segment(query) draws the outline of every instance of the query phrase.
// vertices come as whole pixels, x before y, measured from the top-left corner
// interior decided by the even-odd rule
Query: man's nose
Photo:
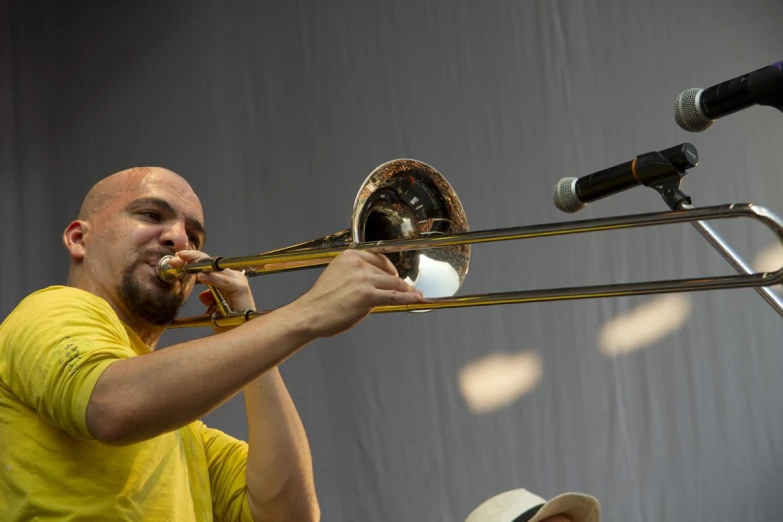
[[[166,227],[161,237],[161,243],[175,251],[184,250],[190,248],[187,232],[183,223],[173,223]]]

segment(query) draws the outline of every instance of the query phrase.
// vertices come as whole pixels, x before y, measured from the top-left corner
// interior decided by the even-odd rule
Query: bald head
[[[156,267],[161,257],[183,250],[200,250],[206,241],[201,202],[185,179],[170,170],[157,167],[137,167],[118,172],[98,182],[89,192],[82,203],[78,217],[65,230],[63,240],[70,254],[69,285],[84,289],[107,300],[126,324],[162,325],[170,322],[192,289],[194,280],[183,280],[164,285],[157,277]]]
[[[144,189],[157,182],[168,182],[175,185],[179,185],[180,192],[189,193],[196,197],[192,189],[185,179],[172,171],[159,167],[134,167],[113,174],[103,179],[93,186],[85,198],[80,209],[77,219],[82,220],[89,220],[111,209],[117,204],[124,203],[127,198],[122,197]]]

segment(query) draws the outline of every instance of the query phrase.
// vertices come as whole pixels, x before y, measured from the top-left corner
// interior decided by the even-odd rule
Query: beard
[[[144,255],[140,254],[138,258],[124,270],[119,287],[119,295],[131,314],[149,324],[156,326],[167,326],[174,320],[185,300],[187,285],[181,280],[179,290],[175,292],[175,283],[166,283],[155,278],[152,283],[146,283],[135,273],[139,267],[147,264],[144,259]]]

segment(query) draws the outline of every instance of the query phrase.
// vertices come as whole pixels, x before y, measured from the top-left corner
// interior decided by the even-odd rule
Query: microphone
[[[698,165],[698,152],[691,143],[684,143],[659,152],[652,152],[640,155],[635,159],[580,178],[569,177],[561,179],[554,187],[553,196],[554,205],[561,211],[575,213],[583,209],[587,203],[594,201],[639,185],[654,186],[672,178],[673,168],[679,173]]]
[[[771,106],[783,111],[783,61],[782,61],[705,89],[695,88],[686,89],[676,99],[674,105],[676,123],[683,129],[690,132],[701,132],[710,127],[715,120],[755,105]]]

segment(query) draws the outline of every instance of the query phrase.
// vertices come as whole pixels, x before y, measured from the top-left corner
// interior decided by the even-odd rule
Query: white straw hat
[[[547,501],[543,498],[524,489],[516,489],[499,494],[487,500],[471,512],[465,522],[539,522],[555,515],[562,515],[568,517],[571,522],[600,522],[600,502],[594,497],[579,493],[563,493]]]

